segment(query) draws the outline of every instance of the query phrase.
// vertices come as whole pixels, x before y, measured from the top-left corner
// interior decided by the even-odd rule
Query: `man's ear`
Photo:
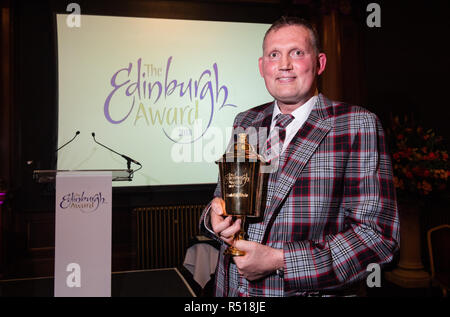
[[[260,57],[258,61],[259,67],[259,71],[261,76],[264,77],[263,72],[263,64],[262,66],[263,62],[263,57]]]
[[[321,75],[324,71],[326,67],[326,61],[327,59],[325,53],[319,53],[318,56],[318,62],[317,75]]]

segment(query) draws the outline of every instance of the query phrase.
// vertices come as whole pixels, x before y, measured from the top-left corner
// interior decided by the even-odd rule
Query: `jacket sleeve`
[[[284,252],[285,270],[284,274],[285,288],[293,290],[317,290],[341,288],[345,284],[349,284],[365,277],[368,265],[372,263],[383,264],[391,261],[395,252],[399,247],[399,224],[391,162],[386,147],[384,133],[378,118],[373,113],[363,113],[360,119],[359,127],[353,138],[344,177],[344,188],[339,212],[344,212],[344,231],[326,237],[325,242],[304,241],[288,242],[283,245]]]
[[[210,219],[210,214],[211,210],[210,209],[212,200],[206,206],[203,211],[201,215],[199,223],[199,227],[200,233],[221,243],[221,244],[225,243],[213,232]],[[220,183],[218,183],[215,190],[214,195],[214,197],[221,197]]]

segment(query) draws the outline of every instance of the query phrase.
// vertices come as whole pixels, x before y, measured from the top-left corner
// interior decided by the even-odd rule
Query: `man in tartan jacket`
[[[259,61],[260,72],[270,93],[276,101],[237,114],[233,128],[262,128],[273,129],[278,113],[291,114],[294,121],[288,124],[277,171],[269,175],[266,206],[261,220],[249,224],[247,240],[233,240],[233,235],[239,231],[242,222],[223,216],[226,206],[221,198],[220,185],[215,192],[215,197],[202,214],[200,223],[203,231],[222,243],[215,280],[215,296],[298,296],[338,294],[367,275],[366,269],[370,263],[384,264],[392,260],[394,252],[399,249],[399,224],[390,158],[387,152],[383,129],[377,117],[363,108],[344,103],[331,101],[317,91],[317,77],[325,70],[326,56],[320,52],[317,34],[311,25],[299,18],[282,18],[273,24],[266,34],[263,45],[263,55]],[[222,253],[232,243],[237,249],[247,252],[244,256],[230,256]]]

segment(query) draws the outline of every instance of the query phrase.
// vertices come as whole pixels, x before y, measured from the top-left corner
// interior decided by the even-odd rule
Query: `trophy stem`
[[[239,216],[240,219],[241,217],[241,227],[239,232],[235,235],[234,240],[245,240],[245,226],[246,216]],[[233,256],[242,256],[246,254],[244,253],[246,252],[239,250],[233,246],[229,246],[225,251],[224,255],[225,254],[229,254]],[[238,217],[234,217],[232,218],[236,218]]]

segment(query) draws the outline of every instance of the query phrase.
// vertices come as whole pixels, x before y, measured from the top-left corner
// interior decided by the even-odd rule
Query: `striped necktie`
[[[267,141],[267,145],[266,156],[267,161],[271,161],[275,158],[280,156],[282,151],[286,135],[286,127],[294,120],[294,116],[290,114],[285,114],[279,113],[275,118],[275,122],[276,120],[275,126],[271,132]]]

